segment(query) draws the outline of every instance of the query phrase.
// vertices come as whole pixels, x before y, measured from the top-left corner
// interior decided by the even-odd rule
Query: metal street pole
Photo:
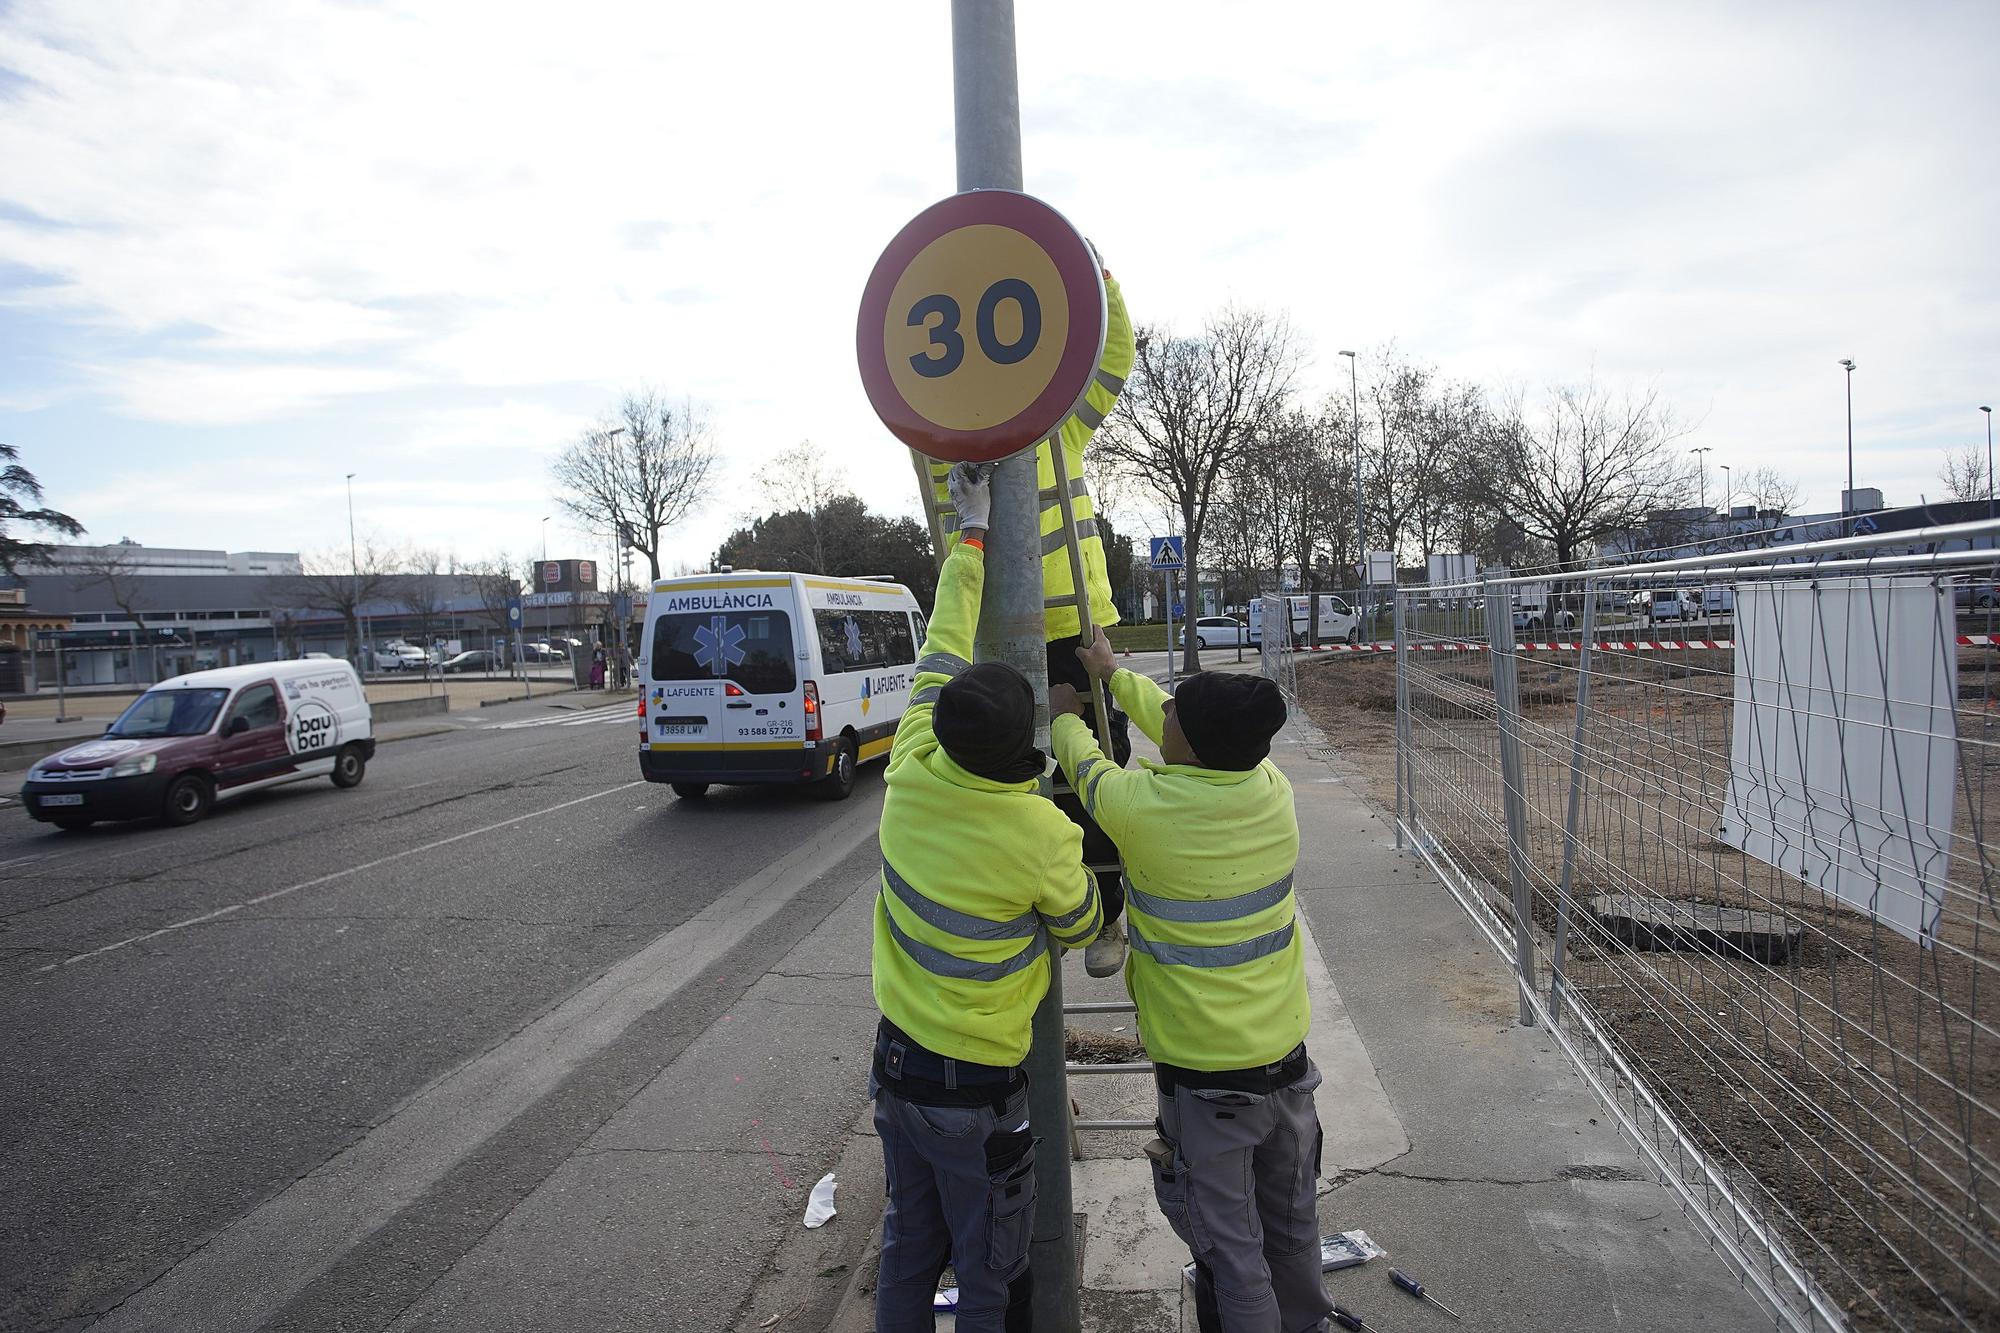
[[[1703,512],[1704,536],[1710,514],[1706,501],[1706,481],[1705,458],[1706,453],[1712,451],[1713,446],[1699,446],[1689,450],[1697,455],[1699,468],[1699,505]]]
[[[1037,1195],[1029,1264],[1035,1275],[1032,1326],[1040,1333],[1077,1333],[1081,1326],[1069,1156],[1070,1109],[1066,1078],[1060,951],[1052,951],[1049,989],[1033,1016],[1031,1047],[1025,1064],[1030,1082],[1030,1119],[1040,1137],[1056,1149],[1036,1154]],[[1037,699],[1037,741],[1047,748],[1046,646],[1036,457],[1032,448],[999,463],[992,479],[989,553],[975,656],[1011,663],[1029,679]],[[951,0],[957,189],[1023,189],[1014,11],[1013,0]]]
[[[551,516],[544,516],[541,521],[542,558],[536,569],[531,585],[542,588],[544,599],[545,641],[550,641],[552,637],[551,609],[547,601],[546,582],[547,543],[546,532],[546,525]],[[553,651],[553,643],[549,642],[550,651]]]
[[[1992,423],[1992,406],[1983,404],[1979,409],[1985,416],[1989,463],[1988,491],[1989,505],[1989,520],[1995,517],[1994,462],[1994,449]]]
[[[1350,350],[1342,350],[1337,354],[1350,360],[1350,395],[1351,399],[1350,430],[1354,469],[1354,494],[1358,575],[1360,587],[1367,587],[1367,561],[1364,531],[1362,467],[1359,440],[1357,353]],[[1316,620],[1316,607],[1310,612]],[[1363,615],[1367,615],[1364,601]]]
[[[1838,362],[1845,370],[1846,400],[1847,469],[1847,498],[1842,507],[1843,514],[1847,513],[1853,501],[1854,484],[1851,377],[1857,363],[1852,358],[1843,358]]]
[[[358,637],[361,633],[359,619],[358,580],[358,564],[352,491],[352,481],[355,473],[349,472],[346,476],[348,514],[350,526],[350,561],[351,579],[350,598],[354,631]],[[355,643],[355,655],[358,659],[361,654],[361,644]],[[365,670],[357,659],[355,666],[357,671]]]

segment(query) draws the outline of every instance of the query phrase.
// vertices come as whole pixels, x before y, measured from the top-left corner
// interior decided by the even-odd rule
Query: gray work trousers
[[[1323,1289],[1316,1197],[1322,1137],[1312,1093],[1323,1080],[1309,1061],[1304,1076],[1290,1086],[1265,1094],[1178,1087],[1157,1097],[1162,1136],[1172,1151],[1167,1161],[1153,1163],[1156,1199],[1175,1232],[1190,1247],[1196,1262],[1197,1309],[1202,1333],[1319,1333],[1333,1307]]]
[[[888,1188],[876,1298],[876,1333],[930,1333],[935,1327],[933,1300],[940,1274],[949,1259],[960,1290],[955,1327],[963,1333],[1027,1333],[1031,1316],[1028,1256],[1035,1206],[1034,1149],[1027,1123],[1027,1090],[1021,1087],[997,1114],[991,1106],[957,1107],[919,1105],[881,1086],[875,1098],[874,1123],[882,1144]]]

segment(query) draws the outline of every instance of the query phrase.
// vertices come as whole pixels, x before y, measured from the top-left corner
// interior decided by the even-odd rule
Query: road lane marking
[[[193,926],[206,923],[305,889],[324,885],[396,861],[582,804],[644,784],[642,779],[621,784],[598,792],[400,851],[360,864],[303,881],[94,949],[36,968],[36,974],[43,974]]]
[[[484,724],[480,729],[497,730],[512,730],[561,725],[572,726],[615,721],[636,720],[636,706],[629,702],[594,707],[580,712]]]
[[[355,1144],[321,1164],[222,1231],[92,1325],[93,1333],[196,1328],[208,1333],[252,1333],[350,1250],[419,1199],[441,1179],[657,1008],[670,1002],[700,974],[875,837],[880,803],[856,802],[839,819],[577,991],[522,1029],[425,1086]],[[872,866],[856,892],[878,877]]]

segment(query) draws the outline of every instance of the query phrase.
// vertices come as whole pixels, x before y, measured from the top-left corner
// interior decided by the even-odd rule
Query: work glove
[[[947,487],[961,530],[969,528],[987,529],[989,525],[991,503],[990,490],[991,466],[960,462],[952,467],[947,476]]]

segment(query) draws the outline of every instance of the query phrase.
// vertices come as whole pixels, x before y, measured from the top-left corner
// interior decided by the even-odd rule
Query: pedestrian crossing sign
[[[1176,570],[1185,568],[1184,549],[1184,538],[1180,536],[1151,537],[1151,568],[1155,570]]]

